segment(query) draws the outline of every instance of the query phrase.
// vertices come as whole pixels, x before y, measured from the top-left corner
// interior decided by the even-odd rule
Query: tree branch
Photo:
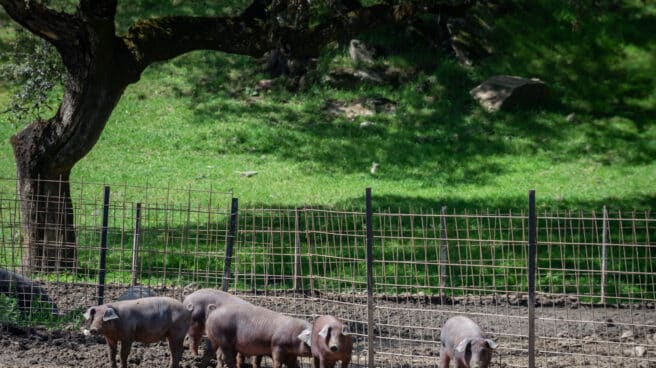
[[[57,12],[35,1],[17,0],[0,0],[0,3],[8,14],[13,19],[31,32],[53,44],[59,50],[69,46],[70,39],[70,35],[75,34],[80,30],[82,26],[80,21],[74,16],[70,14]]]
[[[255,0],[241,15],[234,17],[169,17],[140,20],[131,27],[123,38],[125,44],[132,54],[140,72],[153,62],[167,60],[193,50],[205,49],[258,57],[271,50],[281,48],[296,58],[305,58],[318,56],[322,47],[333,41],[343,41],[369,28],[386,24],[403,24],[408,23],[422,12],[460,13],[472,6],[473,1],[464,0],[460,2],[446,1],[412,1],[397,5],[385,3],[368,7],[361,7],[358,1],[345,1],[341,6],[341,11],[335,12],[322,23],[310,28],[299,28],[278,24],[270,0]]]

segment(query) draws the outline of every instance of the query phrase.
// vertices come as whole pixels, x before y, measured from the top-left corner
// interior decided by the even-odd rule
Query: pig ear
[[[487,339],[485,340],[488,345],[490,349],[495,350],[497,348],[498,344],[494,341],[491,339]]]
[[[469,339],[464,339],[456,346],[455,350],[460,353],[464,352],[467,348],[468,345],[470,341]]]
[[[351,333],[350,329],[349,329],[348,325],[343,325],[342,334],[345,335],[350,335]]]
[[[190,303],[185,306],[188,311],[193,311],[194,307],[195,306],[191,303]]]
[[[86,321],[88,321],[91,317],[91,315],[95,313],[95,309],[93,308],[89,308],[83,315]]]
[[[207,307],[207,311],[210,312],[216,309],[217,307],[217,305],[215,304],[208,304]]]
[[[308,328],[308,329],[303,330],[298,336],[299,339],[309,346],[311,346],[311,329]]]
[[[116,319],[120,318],[119,317],[116,313],[114,309],[110,307],[108,307],[105,312],[103,316],[103,320],[104,322]]]
[[[324,338],[326,338],[328,336],[329,328],[331,327],[327,326],[324,326],[318,333],[318,335]]]

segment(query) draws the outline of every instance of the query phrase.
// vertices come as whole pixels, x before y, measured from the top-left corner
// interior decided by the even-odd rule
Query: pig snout
[[[335,352],[339,349],[338,348],[336,345],[332,345],[328,348],[330,348],[331,352]]]

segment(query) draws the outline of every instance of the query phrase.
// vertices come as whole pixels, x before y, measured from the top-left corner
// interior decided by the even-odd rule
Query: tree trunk
[[[18,190],[20,197],[24,245],[22,258],[23,272],[29,273],[38,272],[55,273],[65,270],[75,270],[77,266],[77,255],[74,224],[72,202],[70,196],[70,189],[67,177],[33,179],[18,174]]]
[[[22,261],[24,272],[45,272],[74,271],[77,266],[77,255],[73,205],[71,200],[69,178],[73,166],[84,157],[97,141],[107,122],[127,83],[117,82],[118,78],[109,81],[108,75],[115,75],[116,70],[105,69],[101,65],[91,62],[90,66],[94,74],[104,76],[99,78],[81,78],[85,73],[68,76],[69,84],[74,84],[76,88],[67,86],[64,98],[59,110],[55,116],[47,121],[35,121],[11,138],[17,166],[18,191],[21,203],[21,216],[24,234],[24,250]],[[99,69],[104,69],[104,72],[96,73]]]

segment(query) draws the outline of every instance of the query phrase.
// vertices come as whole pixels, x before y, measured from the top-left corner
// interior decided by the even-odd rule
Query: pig
[[[119,301],[88,308],[84,315],[85,319],[90,323],[89,330],[91,334],[104,336],[108,346],[109,357],[112,368],[117,368],[116,359],[117,345],[120,340],[121,348],[120,355],[122,368],[128,368],[127,359],[133,342],[154,343],[167,337],[170,353],[169,368],[179,368],[179,362],[182,356],[184,339],[191,320],[191,313],[177,300],[167,297],[148,297],[139,299]]]
[[[351,360],[353,344],[349,328],[341,321],[334,316],[324,315],[315,319],[310,336],[307,334],[302,334],[301,339],[311,346],[311,350],[313,358],[313,368],[333,368],[337,361],[341,361],[341,368],[347,368]]]
[[[220,307],[210,304],[208,308],[208,316],[206,322],[206,333],[218,357],[222,357],[228,368],[236,368],[235,357],[237,353],[254,356],[271,356],[273,361],[273,368],[280,368],[283,363],[289,368],[297,368],[298,364],[297,356],[311,356],[311,348],[298,336],[311,333],[311,324],[304,320],[287,316],[265,308],[247,304],[225,304]],[[217,368],[222,367],[222,362],[218,361]]]
[[[483,337],[480,327],[472,320],[464,316],[454,316],[446,321],[441,332],[441,340],[440,359],[442,368],[448,368],[451,359],[455,360],[456,364],[458,368],[487,368],[491,360],[493,350],[497,349],[497,343],[490,339]]]
[[[194,356],[198,356],[198,346],[201,338],[205,331],[205,326],[207,306],[211,304],[219,307],[226,303],[237,304],[251,304],[246,301],[238,297],[222,291],[213,289],[199,289],[186,297],[183,302],[184,307],[191,312],[191,323],[187,333],[190,339],[190,348]]]

